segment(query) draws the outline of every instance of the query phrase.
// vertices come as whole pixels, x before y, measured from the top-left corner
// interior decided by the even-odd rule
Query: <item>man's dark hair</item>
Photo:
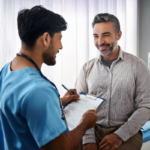
[[[18,12],[18,19],[17,17],[18,29],[19,35],[22,42],[22,44],[24,44],[29,48],[33,47],[38,37],[42,35],[43,33],[47,32],[50,34],[51,38],[53,37],[55,33],[66,30],[67,28],[67,23],[62,16],[59,15],[49,10],[48,10],[42,6],[36,6],[30,9],[24,9]]]
[[[92,21],[92,26],[93,28],[96,23],[108,22],[112,22],[114,27],[115,33],[118,34],[120,30],[120,24],[118,19],[116,19],[118,18],[114,16],[114,15],[106,13],[99,13],[101,14],[97,14],[94,18],[93,23]]]

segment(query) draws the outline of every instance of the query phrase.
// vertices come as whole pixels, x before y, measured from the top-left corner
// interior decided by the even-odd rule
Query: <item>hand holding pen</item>
[[[68,89],[63,85],[62,85],[67,91],[63,97],[61,99],[63,107],[64,106],[70,102],[70,101],[75,100],[73,101],[78,101],[79,97],[79,95],[77,93],[76,89]]]

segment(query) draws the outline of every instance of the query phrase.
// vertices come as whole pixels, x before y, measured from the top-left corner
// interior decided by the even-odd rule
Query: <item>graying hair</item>
[[[96,23],[108,22],[112,22],[113,24],[114,29],[116,34],[118,34],[120,30],[120,24],[118,18],[111,14],[105,13],[99,13],[101,14],[97,14],[94,18],[93,23],[92,21],[92,26],[93,28]]]

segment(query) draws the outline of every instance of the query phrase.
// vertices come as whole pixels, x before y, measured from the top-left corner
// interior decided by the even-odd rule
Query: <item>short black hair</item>
[[[114,27],[115,33],[118,34],[120,30],[120,23],[117,17],[111,14],[107,13],[99,13],[101,14],[97,14],[94,18],[93,23],[92,21],[92,26],[93,28],[96,23],[108,22],[112,22]]]
[[[17,20],[19,36],[22,42],[22,44],[24,44],[29,48],[33,47],[38,37],[42,35],[43,33],[47,32],[50,34],[51,38],[55,35],[54,34],[67,29],[67,23],[64,18],[60,15],[48,10],[42,6],[38,5],[40,6],[36,6],[30,9],[24,9],[18,12],[18,16]]]

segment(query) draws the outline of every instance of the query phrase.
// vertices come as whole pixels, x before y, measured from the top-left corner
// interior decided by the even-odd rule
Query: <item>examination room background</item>
[[[147,63],[148,55],[150,49],[149,45],[150,41],[150,0],[0,0],[0,71],[4,65],[12,60],[21,47],[21,42],[18,35],[17,26],[17,15],[18,11],[24,8],[30,8],[36,5],[42,5],[47,8],[63,16],[66,20],[68,24],[68,28],[63,34],[62,42],[63,44],[63,49],[57,55],[56,62],[57,62],[55,66],[50,66],[43,65],[42,70],[43,74],[45,74],[47,78],[53,81],[56,85],[61,95],[63,95],[66,91],[61,87],[61,83],[65,85],[69,88],[74,88],[76,78],[84,63],[93,58],[98,57],[99,53],[97,49],[95,48],[93,40],[92,27],[92,23],[93,19],[96,14],[106,12],[111,13],[118,17],[121,25],[121,29],[123,34],[119,44],[123,50],[141,58]],[[150,142],[141,150],[149,150],[145,148],[150,147]]]

